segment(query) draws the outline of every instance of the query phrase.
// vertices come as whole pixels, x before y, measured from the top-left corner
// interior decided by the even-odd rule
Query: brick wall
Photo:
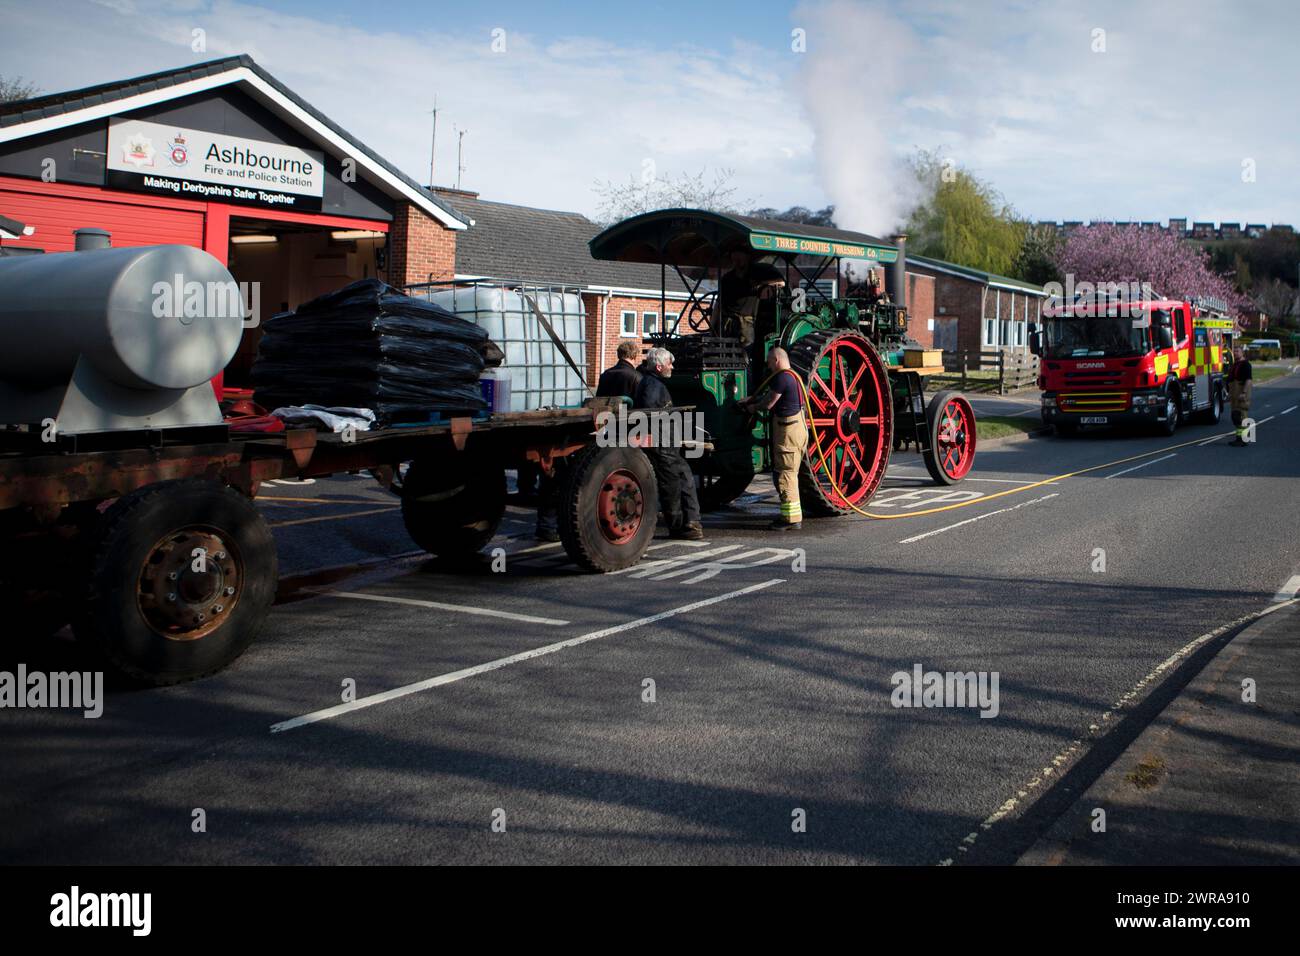
[[[908,271],[907,276],[907,295],[906,304],[908,315],[908,335],[924,347],[929,348],[934,345],[934,332],[930,325],[935,317],[935,281],[933,277]]]
[[[396,208],[388,242],[387,282],[395,286],[420,282],[450,280],[455,272],[456,231],[447,228],[410,203],[399,203]]]
[[[661,303],[658,297],[636,297],[613,295],[605,307],[605,349],[602,355],[600,350],[601,338],[600,332],[601,310],[605,300],[603,295],[595,293],[583,293],[583,300],[587,318],[587,354],[586,361],[589,381],[594,386],[601,372],[615,364],[617,360],[617,345],[626,338],[632,338],[640,343],[644,342],[644,312],[661,313]],[[623,336],[621,327],[622,311],[635,311],[637,334],[633,336]],[[663,312],[681,312],[685,304],[682,300],[666,299]],[[678,331],[685,334],[691,331],[683,325]],[[663,316],[659,315],[659,329],[663,329]]]

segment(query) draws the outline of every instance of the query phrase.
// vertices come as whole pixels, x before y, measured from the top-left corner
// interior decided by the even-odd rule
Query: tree
[[[1099,223],[1073,230],[1061,245],[1056,263],[1067,287],[1084,282],[1095,284],[1118,283],[1126,286],[1148,284],[1157,294],[1180,299],[1196,296],[1210,296],[1225,300],[1233,311],[1238,313],[1249,308],[1249,300],[1237,293],[1231,279],[1211,270],[1208,252],[1169,233],[1142,229],[1138,225],[1120,226],[1110,223]]]
[[[795,205],[783,211],[779,211],[771,206],[750,210],[749,215],[756,218],[776,220],[787,222],[830,227],[835,227],[834,216],[835,208],[832,204],[815,211],[806,207]]]
[[[31,98],[39,92],[39,88],[34,84],[25,81],[20,77],[8,78],[0,74],[0,103],[17,101]]]
[[[598,221],[605,225],[652,210],[667,208],[690,208],[732,213],[749,204],[737,200],[733,168],[718,168],[709,178],[707,168],[695,175],[683,174],[661,178],[652,173],[640,177],[632,176],[625,184],[599,180],[594,186],[600,203],[597,214]]]
[[[1037,285],[1045,285],[1050,282],[1061,282],[1063,278],[1057,266],[1057,259],[1060,253],[1061,240],[1053,224],[1033,225],[1026,223],[1022,247],[1009,275]]]
[[[1254,288],[1252,298],[1258,309],[1266,314],[1281,327],[1297,327],[1297,319],[1300,315],[1300,299],[1295,288],[1278,279],[1260,281]]]
[[[919,254],[994,273],[1007,274],[1013,269],[1021,252],[1026,229],[995,189],[932,151],[919,151],[911,162],[922,198],[908,219],[909,248]]]

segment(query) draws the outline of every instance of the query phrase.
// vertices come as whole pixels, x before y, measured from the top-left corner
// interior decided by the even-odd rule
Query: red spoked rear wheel
[[[976,421],[972,406],[965,397],[954,391],[941,391],[934,396],[927,407],[926,414],[931,447],[924,455],[927,468],[936,482],[945,485],[955,484],[968,474],[973,464],[976,447]]]
[[[788,347],[792,367],[804,381],[812,414],[808,449],[800,476],[801,505],[811,514],[830,515],[848,513],[869,501],[883,480],[892,439],[893,411],[890,386],[884,363],[868,339],[849,330],[829,330],[809,334]]]

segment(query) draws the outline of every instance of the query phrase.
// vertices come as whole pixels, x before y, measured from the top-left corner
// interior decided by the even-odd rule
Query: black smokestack
[[[906,308],[907,303],[906,278],[906,257],[905,246],[907,238],[906,234],[899,234],[893,237],[898,250],[898,255],[892,269],[892,287],[889,292],[895,304],[902,308]]]

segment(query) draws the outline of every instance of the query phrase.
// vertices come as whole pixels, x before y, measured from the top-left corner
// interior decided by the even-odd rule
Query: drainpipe
[[[592,380],[594,381],[604,369],[603,367],[606,360],[607,308],[612,296],[612,290],[601,295],[600,318],[599,351],[595,369],[592,370]]]

